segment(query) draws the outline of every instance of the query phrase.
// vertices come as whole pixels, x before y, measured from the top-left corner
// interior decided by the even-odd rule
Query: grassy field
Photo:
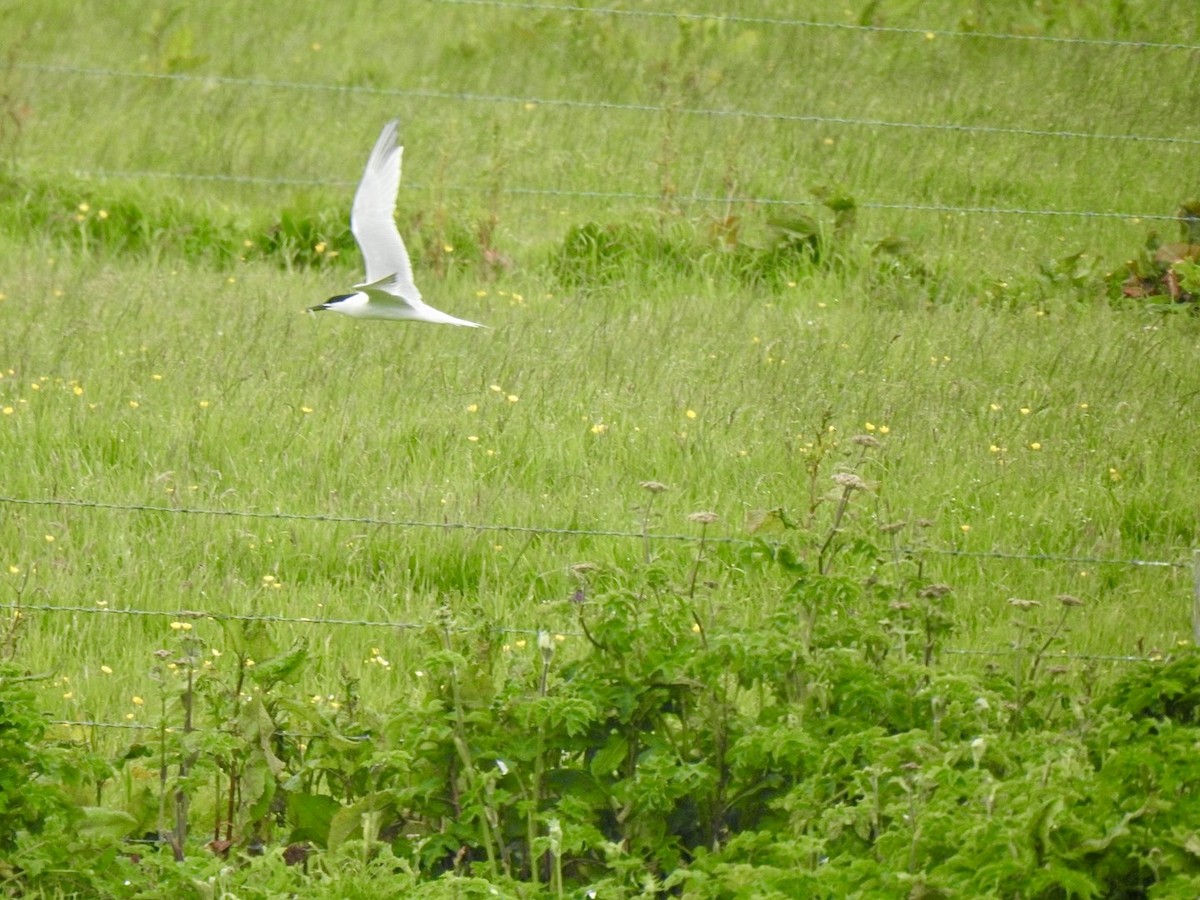
[[[953,648],[1003,651],[1013,638],[1011,597],[1048,601],[1065,592],[1086,601],[1060,651],[1141,656],[1191,639],[1191,568],[1200,504],[1192,429],[1200,409],[1196,319],[1120,298],[1109,275],[1139,253],[1151,230],[1176,241],[1175,208],[1198,195],[1195,51],[1043,39],[1200,42],[1196,19],[1178,4],[869,4],[809,4],[802,17],[851,27],[821,29],[788,22],[787,5],[759,3],[746,21],[599,14],[452,2],[313,7],[293,19],[281,4],[231,2],[191,8],[24,3],[4,11],[8,66],[0,74],[0,190],[0,457],[5,463],[1,566],[8,602],[31,608],[5,626],[3,652],[42,681],[38,702],[56,719],[151,722],[153,652],[179,638],[167,614],[176,611],[405,623],[419,627],[279,623],[278,642],[304,637],[319,649],[297,692],[328,696],[352,676],[369,704],[417,691],[440,606],[471,623],[560,634],[567,653],[583,649],[570,603],[584,562],[621,582],[651,555],[677,585],[702,578],[716,630],[747,631],[778,605],[790,575],[748,565],[747,542],[767,534],[812,557],[836,522],[836,472],[856,471],[869,484],[836,525],[877,545],[846,566],[862,579],[915,552],[926,578],[952,586]],[[353,186],[380,125],[399,115],[407,153],[398,214],[427,300],[450,313],[489,324],[485,332],[306,316],[303,308],[346,289],[360,274],[345,222]],[[717,513],[699,560],[696,540],[641,540],[640,534],[700,536],[697,510]],[[801,528],[763,532],[746,527],[774,508]],[[220,653],[221,625],[199,618],[195,632]],[[946,666],[979,669],[987,660],[950,656]],[[722,5],[698,0],[687,11],[720,14]],[[856,215],[837,217],[838,198],[852,198]],[[651,501],[644,480],[670,486]]]

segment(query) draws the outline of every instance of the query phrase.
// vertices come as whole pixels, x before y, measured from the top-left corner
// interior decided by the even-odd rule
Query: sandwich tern
[[[352,292],[334,296],[319,305],[308,307],[310,311],[333,311],[356,317],[410,320],[473,327],[484,327],[477,323],[451,316],[425,303],[413,280],[410,258],[394,221],[395,203],[400,180],[403,147],[397,143],[397,120],[392,120],[385,125],[372,151],[355,194],[351,214],[351,229],[365,262],[365,280],[353,286]]]

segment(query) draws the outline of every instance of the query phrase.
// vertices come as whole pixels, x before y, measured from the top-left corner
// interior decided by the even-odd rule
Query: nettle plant
[[[818,764],[801,754],[818,753],[839,722],[945,727],[940,705],[926,697],[933,679],[928,668],[949,628],[945,586],[923,583],[918,565],[870,544],[849,507],[874,488],[850,469],[864,464],[879,442],[868,435],[855,441],[846,470],[833,473],[828,497],[811,496],[811,521],[830,511],[820,532],[793,524],[781,509],[773,514],[792,541],[759,539],[740,548],[715,550],[704,538],[717,516],[705,511],[688,517],[701,533],[691,560],[658,559],[647,548],[642,563],[623,570],[575,566],[581,587],[562,604],[584,638],[584,653],[564,654],[551,631],[540,632],[531,659],[498,672],[502,638],[447,616],[440,638],[443,648],[427,664],[428,693],[417,715],[410,710],[378,727],[373,771],[386,775],[352,806],[347,822],[355,826],[367,812],[376,817],[372,832],[389,837],[392,851],[431,873],[448,869],[544,883],[557,892],[566,883],[633,890],[650,878],[675,885],[696,855],[716,851],[738,832],[780,828],[789,818],[781,803]],[[732,608],[746,578],[771,578],[781,584],[777,605],[753,631],[736,627],[722,610]],[[838,569],[869,559],[875,575],[868,581]],[[649,506],[665,486],[644,481]],[[896,570],[891,580],[877,576],[881,563]],[[769,748],[781,741],[782,758]]]
[[[698,538],[686,553],[660,552],[651,532],[666,484],[643,481],[643,540],[638,557],[622,565],[574,565],[575,591],[544,610],[559,627],[517,637],[444,607],[429,629],[415,693],[382,710],[363,704],[353,678],[344,677],[340,703],[316,704],[295,693],[311,658],[305,644],[281,645],[268,623],[239,620],[175,630],[178,641],[158,654],[159,729],[110,763],[107,833],[146,838],[112,859],[111,874],[143,895],[195,885],[336,897],[389,884],[423,896],[490,891],[525,897],[682,895],[687,897],[994,896],[1059,897],[1191,895],[1200,885],[1194,822],[1200,821],[1200,776],[1192,760],[1200,735],[1200,655],[1144,665],[1103,689],[1092,672],[1076,678],[1053,655],[1087,607],[1075,597],[1009,601],[1015,634],[1011,650],[981,672],[942,659],[954,619],[954,591],[930,577],[919,549],[924,522],[880,521],[884,446],[873,434],[838,443],[827,428],[806,452],[807,495],[798,509],[779,507],[750,515],[746,541],[715,541],[716,514],[704,510],[687,517]],[[60,830],[72,827],[58,800],[53,809],[27,808],[26,823],[54,816]],[[31,865],[6,875],[23,884],[62,885]],[[9,838],[18,851],[32,846],[38,831],[28,823]],[[130,791],[133,769],[158,773],[152,788]],[[748,628],[742,600],[753,591],[758,613]]]

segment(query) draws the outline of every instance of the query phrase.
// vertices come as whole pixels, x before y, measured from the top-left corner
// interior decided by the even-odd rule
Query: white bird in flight
[[[395,203],[400,180],[403,147],[397,143],[397,120],[392,120],[385,125],[372,151],[354,198],[351,215],[351,229],[365,262],[366,278],[349,293],[334,296],[323,303],[309,308],[310,311],[333,311],[356,317],[410,320],[473,327],[484,327],[477,323],[451,316],[425,303],[414,282],[408,253],[394,221]]]

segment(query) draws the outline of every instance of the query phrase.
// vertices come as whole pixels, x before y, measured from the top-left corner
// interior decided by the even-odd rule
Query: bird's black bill
[[[332,309],[337,304],[356,295],[350,292],[346,294],[338,295],[331,297],[323,303],[315,306],[309,307],[307,311],[319,311]]]

